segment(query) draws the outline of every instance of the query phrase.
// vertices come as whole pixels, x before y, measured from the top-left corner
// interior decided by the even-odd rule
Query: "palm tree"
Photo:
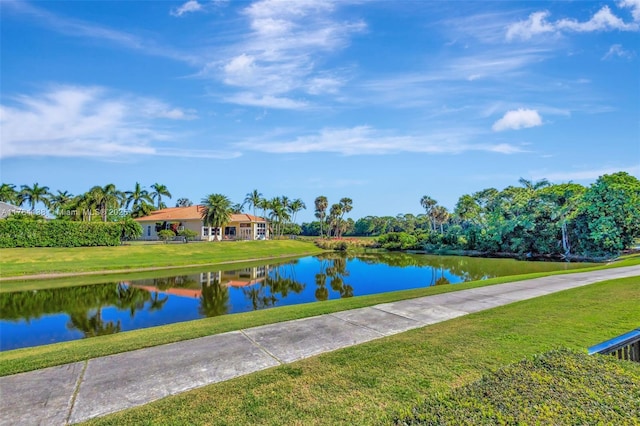
[[[91,221],[93,210],[96,206],[95,200],[88,192],[74,197],[67,203],[67,207],[70,213],[68,219],[74,221]]]
[[[118,210],[122,205],[125,199],[124,193],[118,190],[114,184],[108,184],[103,187],[97,186],[93,187],[89,192],[90,196],[93,197],[100,213],[103,222],[106,222],[108,218],[108,212],[111,210]]]
[[[166,208],[166,206],[162,201],[162,196],[166,196],[171,200],[172,196],[167,187],[162,184],[156,183],[150,186],[155,191],[149,194],[153,201],[157,198],[157,209]]]
[[[49,207],[49,201],[47,197],[50,195],[48,186],[40,186],[37,182],[31,187],[24,185],[21,186],[21,190],[18,196],[19,204],[17,205],[21,206],[25,202],[31,206],[31,212],[35,212],[35,207],[38,202],[42,202],[45,206]]]
[[[225,225],[229,222],[231,215],[231,202],[224,194],[211,194],[201,200],[204,207],[202,213],[203,225],[213,227],[215,230],[215,236],[217,236],[217,230]]]
[[[193,205],[193,202],[187,198],[179,198],[176,203],[176,207],[189,207]]]
[[[287,222],[290,218],[287,209],[287,205],[288,201],[287,197],[275,197],[269,201],[269,208],[271,209],[270,218],[276,225],[276,229],[275,234],[281,236],[283,229],[282,224]]]
[[[152,204],[153,200],[150,195],[148,191],[141,186],[137,181],[133,191],[126,191],[125,194],[126,198],[126,202],[125,206],[127,209],[131,205],[132,210],[136,210],[141,203],[147,202]]]
[[[265,198],[264,198],[260,200],[257,206],[258,207],[262,209],[263,211],[262,217],[265,218],[266,218],[266,209],[267,211],[270,207],[270,201]]]
[[[449,221],[450,215],[446,208],[442,206],[435,206],[432,211],[433,218],[434,222],[440,225],[440,233],[443,234],[443,224]]]
[[[232,213],[237,214],[241,214],[243,210],[244,206],[244,204],[236,203],[231,206]]]
[[[352,204],[353,202],[351,198],[343,197],[345,198],[340,199],[339,203],[341,212],[340,215],[340,224],[342,224],[344,216],[344,215],[352,210]],[[339,238],[341,236],[342,232],[342,226],[340,226]]]
[[[291,202],[289,206],[289,211],[291,212],[293,219],[294,224],[296,221],[296,217],[297,213],[303,209],[307,209],[305,204],[302,200],[298,198]]]
[[[56,195],[50,193],[49,200],[50,208],[54,211],[58,211],[68,204],[72,201],[74,197],[67,191],[62,191],[58,190]]]
[[[18,191],[15,189],[15,185],[11,184],[2,183],[0,186],[0,201],[5,202],[12,204],[16,204],[18,201]]]
[[[255,189],[251,192],[246,194],[246,196],[244,202],[250,206],[248,207],[253,209],[253,215],[256,216],[256,207],[258,207],[259,206],[263,196],[257,189]]]
[[[155,207],[151,204],[145,201],[139,204],[131,211],[130,216],[133,218],[138,218],[147,216],[151,214],[155,209]]]
[[[325,220],[326,214],[326,210],[328,206],[328,202],[327,197],[323,196],[319,196],[314,200],[315,208],[315,217],[319,219],[320,223],[320,237],[323,238],[323,224]]]
[[[331,229],[333,229],[333,235],[338,236],[339,229],[340,223],[340,218],[342,214],[341,204],[333,204],[330,209],[328,223],[329,221],[330,228],[328,231],[328,236],[331,237]]]
[[[551,185],[549,181],[547,179],[543,179],[537,182],[533,182],[533,181],[522,178],[520,178],[518,182],[526,189],[530,192],[532,192],[542,188],[547,187]]]
[[[420,203],[423,208],[424,208],[427,215],[431,220],[432,228],[435,232],[435,222],[433,218],[433,208],[437,205],[437,201],[426,195],[425,195],[421,198]]]

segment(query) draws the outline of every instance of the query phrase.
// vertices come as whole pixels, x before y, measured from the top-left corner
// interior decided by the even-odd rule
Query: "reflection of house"
[[[145,240],[157,240],[159,230],[170,229],[177,233],[184,229],[189,229],[197,233],[196,239],[209,241],[216,240],[250,240],[265,239],[269,238],[267,224],[265,219],[247,214],[232,214],[229,223],[218,229],[203,225],[202,217],[204,210],[204,206],[197,206],[169,208],[155,211],[147,216],[135,219],[143,227],[143,234],[141,238]]]
[[[207,285],[216,284],[224,285],[228,287],[244,287],[259,283],[267,277],[269,269],[269,265],[261,265],[263,266],[252,267],[236,270],[226,271],[204,272],[196,276],[191,275],[191,277],[199,277],[201,287]],[[202,288],[187,288],[173,287],[160,289],[154,285],[145,284],[147,280],[137,281],[139,282],[125,282],[125,284],[151,292],[155,292],[182,297],[197,298],[201,296],[202,292]]]
[[[202,293],[202,289],[192,289],[174,288],[170,288],[162,290],[158,289],[157,287],[132,284],[133,287],[145,290],[149,292],[154,292],[167,294],[181,297],[196,298],[200,297]]]
[[[205,272],[200,274],[200,282],[203,284],[219,283],[231,287],[242,287],[252,285],[262,281],[267,277],[269,267],[263,264],[262,266],[246,268],[238,270],[210,272]]]

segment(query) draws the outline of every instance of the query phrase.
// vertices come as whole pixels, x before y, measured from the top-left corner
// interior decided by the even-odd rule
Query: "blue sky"
[[[176,199],[183,196],[197,202],[210,193],[221,192],[238,203],[254,188],[268,198],[283,195],[304,200],[309,208],[297,217],[304,222],[312,219],[314,197],[324,195],[333,203],[346,196],[353,199],[352,217],[421,212],[419,197],[427,194],[451,210],[461,194],[516,184],[519,178],[590,184],[600,175],[623,170],[640,177],[640,0],[553,2],[310,1],[192,1],[1,1],[0,154],[2,182],[18,185],[37,183],[78,195],[93,186],[114,183],[122,190],[131,190],[137,180],[148,188],[155,182],[166,184]]]

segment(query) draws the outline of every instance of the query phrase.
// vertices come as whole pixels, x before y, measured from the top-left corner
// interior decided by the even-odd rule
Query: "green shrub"
[[[547,424],[551,425],[596,424],[639,425],[640,414],[640,364],[627,361],[621,361],[609,356],[591,356],[566,350],[557,350],[509,366],[483,378],[476,382],[430,400],[423,405],[415,408],[410,416],[396,420],[396,425],[430,425],[441,424],[462,425]]]
[[[166,229],[158,232],[157,234],[160,240],[164,241],[166,243],[170,240],[172,240],[176,235],[174,232],[168,229]]]
[[[121,226],[122,231],[121,238],[123,240],[134,240],[138,238],[142,235],[143,231],[142,226],[132,218],[128,217],[119,222]]]
[[[184,229],[178,233],[178,235],[184,237],[185,241],[186,242],[194,240],[198,235],[198,233],[190,229],[186,228]]]
[[[115,246],[120,245],[123,228],[122,224],[113,222],[76,222],[57,220],[44,221],[22,220],[0,220],[0,247],[70,247],[93,246]]]
[[[392,233],[385,234],[381,236],[377,240],[381,247],[388,250],[404,250],[417,249],[421,248],[417,237],[413,235],[403,232],[390,232]]]

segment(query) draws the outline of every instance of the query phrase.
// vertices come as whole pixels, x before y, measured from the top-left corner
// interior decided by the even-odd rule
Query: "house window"
[[[149,224],[147,227],[147,236],[149,237],[151,234],[151,227]]]
[[[236,227],[225,227],[224,231],[224,235],[227,237],[235,237],[236,235]]]
[[[209,236],[209,227],[203,227],[202,230],[202,235],[205,237]]]

